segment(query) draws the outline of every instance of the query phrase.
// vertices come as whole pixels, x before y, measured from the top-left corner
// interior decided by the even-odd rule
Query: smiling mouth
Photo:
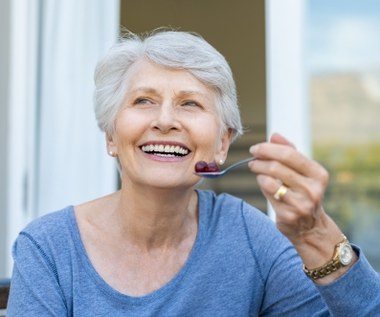
[[[143,152],[150,154],[167,157],[182,157],[186,155],[190,152],[189,149],[176,145],[151,144],[147,144],[149,145],[144,145],[140,147]]]

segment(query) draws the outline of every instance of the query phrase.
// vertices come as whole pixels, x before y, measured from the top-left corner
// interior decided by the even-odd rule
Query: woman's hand
[[[251,147],[250,152],[257,159],[250,164],[251,170],[257,174],[257,181],[264,195],[270,202],[276,212],[277,217],[276,222],[280,231],[293,241],[300,239],[317,225],[316,223],[323,211],[322,204],[323,196],[328,183],[328,173],[323,167],[314,161],[309,159],[296,150],[295,146],[279,134],[274,134],[268,143],[262,143]],[[281,185],[286,186],[287,190],[285,195],[276,201],[274,195]]]
[[[298,152],[293,144],[279,134],[274,134],[268,142],[258,144],[251,147],[249,152],[257,159],[249,164],[250,169],[257,175],[257,180],[263,194],[270,202],[276,212],[276,224],[278,228],[294,245],[307,267],[314,268],[322,265],[331,260],[336,244],[342,240],[342,232],[325,212],[322,205],[324,194],[328,184],[329,174],[321,165]],[[275,194],[282,185],[285,189],[280,196],[275,198]]]

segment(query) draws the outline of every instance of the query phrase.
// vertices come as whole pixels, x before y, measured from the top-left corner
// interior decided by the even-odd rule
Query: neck
[[[167,248],[178,245],[187,238],[195,234],[197,230],[198,221],[197,194],[192,188],[188,190],[179,189],[173,191],[173,189],[167,190],[160,189],[150,190],[134,190],[131,188],[122,188],[119,194],[115,214],[121,234],[130,241],[144,249]]]

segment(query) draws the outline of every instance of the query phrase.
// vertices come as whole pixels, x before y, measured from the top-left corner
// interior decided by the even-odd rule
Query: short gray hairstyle
[[[124,99],[126,90],[125,83],[125,75],[130,66],[139,60],[146,59],[158,65],[176,69],[186,70],[203,83],[214,90],[216,94],[218,114],[221,120],[222,133],[231,128],[233,140],[244,132],[242,126],[237,100],[236,88],[231,69],[223,55],[199,35],[194,33],[170,30],[157,30],[146,35],[137,35],[129,32],[121,37],[119,42],[112,47],[105,56],[98,63],[95,70],[95,90],[94,97],[95,115],[100,129],[109,135],[113,135],[116,117]]]

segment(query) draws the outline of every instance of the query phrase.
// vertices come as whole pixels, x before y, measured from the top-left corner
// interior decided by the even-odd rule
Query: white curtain
[[[0,33],[5,52],[10,53],[2,55],[8,67],[0,72],[0,89],[8,91],[9,96],[4,97],[2,114],[7,115],[7,130],[1,142],[5,144],[1,161],[5,162],[7,174],[1,177],[0,187],[6,192],[0,202],[0,221],[6,224],[5,229],[0,232],[0,276],[10,276],[12,267],[11,248],[20,230],[33,218],[68,205],[83,202],[114,191],[117,186],[117,175],[113,160],[106,155],[104,138],[97,127],[94,116],[92,103],[93,85],[93,73],[96,62],[117,39],[119,27],[119,0],[0,0],[1,17],[10,17],[3,21]]]
[[[36,216],[73,204],[90,200],[115,190],[117,181],[115,166],[112,159],[107,156],[104,137],[97,127],[93,111],[93,75],[96,62],[117,39],[119,26],[119,0],[46,0],[40,2],[40,30],[39,73],[37,101],[36,147],[35,204]]]

